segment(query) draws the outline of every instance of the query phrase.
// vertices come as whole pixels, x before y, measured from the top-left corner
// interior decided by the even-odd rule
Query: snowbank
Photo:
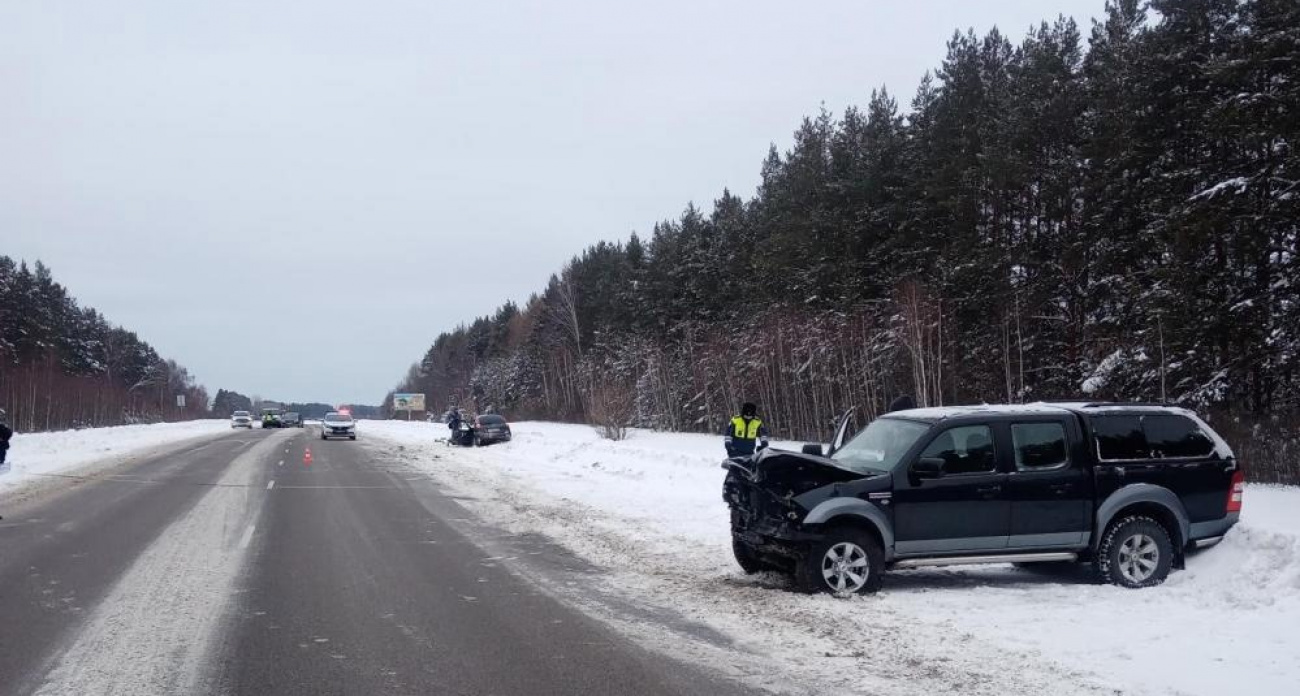
[[[719,437],[634,431],[624,442],[603,441],[589,427],[541,423],[513,423],[514,442],[476,450],[452,449],[435,440],[446,433],[442,425],[366,421],[364,433],[400,446],[401,456],[426,469],[446,487],[472,495],[476,511],[515,531],[545,532],[609,571],[619,588],[653,605],[666,606],[725,635],[773,664],[773,674],[753,674],[756,681],[773,680],[778,672],[804,685],[816,683],[853,692],[888,694],[937,693],[1067,693],[1294,694],[1300,676],[1300,488],[1248,486],[1242,521],[1219,546],[1197,554],[1162,587],[1138,592],[1090,584],[1083,576],[1047,577],[1006,566],[917,570],[890,574],[880,595],[849,600],[781,592],[779,575],[743,576],[730,558],[727,510],[720,497],[722,447]]]
[[[124,426],[40,433],[17,433],[12,440],[4,471],[0,472],[0,496],[18,487],[93,464],[103,463],[108,465],[122,461],[126,457],[160,446],[205,436],[214,436],[231,431],[228,420],[200,420],[187,422]]]

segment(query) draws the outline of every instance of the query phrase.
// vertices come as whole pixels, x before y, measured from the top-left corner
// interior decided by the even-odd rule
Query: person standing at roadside
[[[7,452],[13,434],[13,430],[7,423],[7,415],[4,409],[0,407],[0,469],[5,464]]]
[[[755,404],[747,402],[741,406],[740,414],[732,418],[723,431],[724,442],[728,457],[749,456],[768,446],[768,430],[761,420],[757,415],[757,408]]]
[[[7,423],[7,415],[4,409],[0,407],[0,471],[4,470],[7,452],[9,448],[9,444],[13,434],[13,430]]]
[[[463,418],[458,408],[453,407],[448,412],[446,416],[446,420],[449,430],[449,434],[448,439],[451,444],[456,444]]]

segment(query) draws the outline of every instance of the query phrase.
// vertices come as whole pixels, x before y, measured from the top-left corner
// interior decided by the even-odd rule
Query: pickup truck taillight
[[[1232,474],[1231,485],[1227,502],[1227,512],[1240,512],[1243,504],[1244,488],[1244,472],[1239,469]]]

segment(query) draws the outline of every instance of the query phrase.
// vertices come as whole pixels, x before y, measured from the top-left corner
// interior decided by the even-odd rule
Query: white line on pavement
[[[239,548],[242,550],[248,548],[256,528],[256,524],[250,524],[246,530],[239,543]]]
[[[270,480],[267,485],[267,490],[270,490],[274,488],[275,484],[275,480]]]

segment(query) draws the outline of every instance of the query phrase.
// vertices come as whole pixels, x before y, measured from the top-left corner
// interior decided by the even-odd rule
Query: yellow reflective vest
[[[750,419],[747,423],[741,416],[735,416],[731,422],[731,434],[734,439],[757,440],[762,424],[760,419],[756,418]]]

